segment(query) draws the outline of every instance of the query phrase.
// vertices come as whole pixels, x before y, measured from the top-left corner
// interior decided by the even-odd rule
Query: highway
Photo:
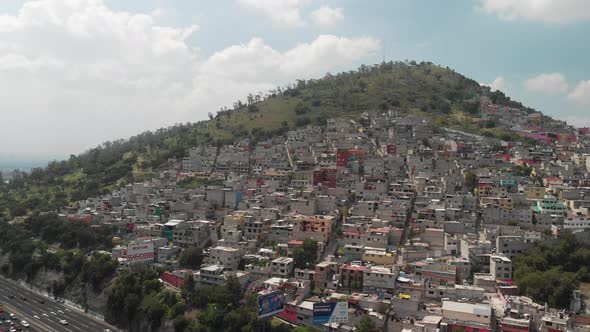
[[[20,326],[23,331],[31,332],[44,331],[39,329],[32,325],[26,328],[21,324],[22,316],[19,317],[17,313],[10,309],[0,304],[4,311],[0,315],[1,322],[0,323],[0,331],[10,332],[11,326]],[[10,318],[10,314],[14,314],[19,318],[14,320]]]
[[[31,324],[30,328],[22,329],[26,331],[72,332],[103,332],[106,330],[119,331],[110,325],[91,316],[57,302],[52,299],[32,291],[18,283],[0,276],[0,305],[7,311],[14,314],[18,317],[18,321],[25,320]],[[68,322],[65,326],[59,322],[64,319]],[[0,328],[8,329],[5,322]],[[6,312],[3,316],[8,317]]]

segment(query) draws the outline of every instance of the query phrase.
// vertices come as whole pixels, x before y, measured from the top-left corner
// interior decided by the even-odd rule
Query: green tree
[[[375,323],[374,322],[369,316],[365,315],[356,327],[356,331],[359,332],[378,332],[381,330],[377,328]]]
[[[195,269],[199,269],[201,265],[203,258],[203,250],[199,247],[190,247],[183,250],[180,256],[179,260],[179,264],[182,268]]]
[[[310,238],[306,238],[301,246],[297,247],[293,252],[293,256],[294,262],[295,267],[303,269],[309,266],[313,266],[317,262],[318,246],[317,241]]]
[[[477,186],[478,181],[477,177],[474,173],[470,171],[466,171],[464,174],[465,182],[465,184],[468,190],[473,193],[475,189]]]

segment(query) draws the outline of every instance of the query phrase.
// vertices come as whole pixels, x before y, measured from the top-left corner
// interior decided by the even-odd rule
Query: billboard
[[[345,302],[318,303],[314,303],[313,308],[313,324],[339,323],[344,323],[348,322],[348,302],[344,301]]]
[[[129,262],[146,262],[154,260],[154,247],[153,243],[145,243],[147,244],[133,245],[129,245],[127,249],[127,253],[126,257]]]
[[[258,308],[257,313],[259,318],[268,317],[283,311],[284,309],[284,295],[282,291],[274,291],[269,293],[258,296],[257,302]]]

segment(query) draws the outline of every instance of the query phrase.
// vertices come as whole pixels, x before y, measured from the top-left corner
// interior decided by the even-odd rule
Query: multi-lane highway
[[[32,291],[18,283],[0,276],[0,305],[9,313],[14,313],[17,317],[19,322],[24,320],[30,323],[32,326],[23,330],[27,331],[71,332],[92,332],[119,331],[110,325],[91,316],[65,306],[49,298]],[[3,324],[4,329],[8,330],[7,326]],[[8,313],[4,313],[3,316],[8,317]],[[64,319],[68,324],[63,324]]]

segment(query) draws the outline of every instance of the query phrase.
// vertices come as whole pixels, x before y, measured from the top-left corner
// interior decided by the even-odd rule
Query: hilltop
[[[54,210],[66,204],[111,190],[123,184],[150,178],[170,158],[184,157],[191,147],[200,144],[222,145],[246,138],[251,143],[284,133],[290,129],[311,124],[324,124],[328,117],[346,117],[359,120],[363,110],[384,110],[393,108],[428,116],[437,125],[511,140],[520,138],[505,130],[482,125],[480,107],[482,97],[496,104],[519,108],[529,113],[535,112],[512,100],[499,91],[492,92],[487,88],[453,70],[427,62],[417,63],[413,62],[392,62],[360,67],[355,71],[327,75],[320,79],[300,80],[289,86],[271,91],[265,95],[248,95],[245,101],[236,101],[232,108],[223,108],[215,114],[209,113],[210,120],[189,124],[183,124],[142,133],[127,140],[108,142],[79,155],[73,155],[67,160],[50,162],[46,168],[34,168],[30,174],[17,174],[7,186],[0,182],[0,221],[36,212]]]

